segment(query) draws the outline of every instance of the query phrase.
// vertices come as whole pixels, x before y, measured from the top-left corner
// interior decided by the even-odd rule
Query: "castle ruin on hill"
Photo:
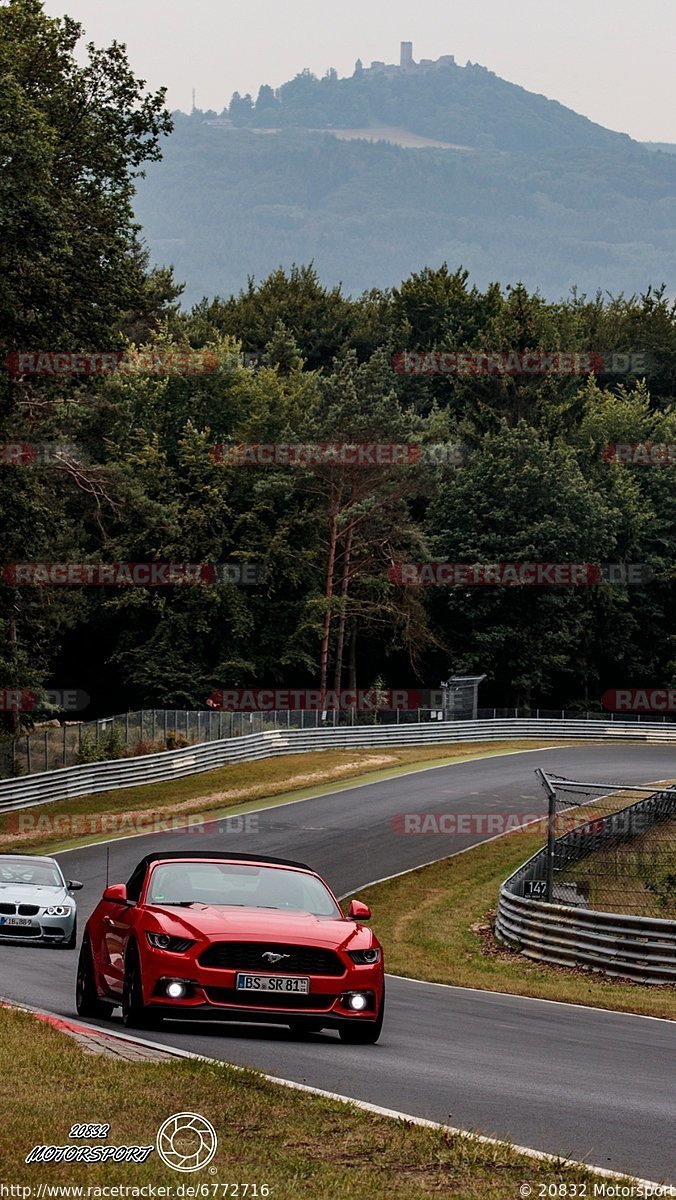
[[[372,61],[370,67],[364,67],[360,59],[356,60],[354,75],[371,73],[378,74],[411,73],[455,65],[454,55],[447,54],[441,56],[435,60],[431,59],[422,59],[416,63],[413,58],[413,42],[403,40],[400,44],[400,59],[399,64],[390,64],[377,60]]]

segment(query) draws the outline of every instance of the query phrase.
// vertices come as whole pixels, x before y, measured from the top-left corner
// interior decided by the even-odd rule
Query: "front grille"
[[[4,903],[0,903],[0,914],[5,915],[16,915],[16,905],[12,904]]]
[[[215,1004],[233,1005],[242,1008],[250,1007],[258,1010],[265,1009],[282,1009],[286,1011],[308,1010],[319,1011],[329,1011],[337,999],[337,995],[321,994],[314,995],[266,993],[255,993],[226,988],[209,987],[204,989],[209,1001]]]
[[[56,926],[51,926],[49,927],[45,927],[44,932],[44,936],[55,937],[65,937],[65,931],[63,928]]]
[[[0,925],[0,936],[3,935],[11,937],[18,937],[22,938],[33,937],[41,937],[41,928],[34,926],[21,927],[13,926],[8,926]]]
[[[40,906],[28,904],[20,904],[18,907],[18,915],[23,916],[33,916],[38,914]]]
[[[201,966],[214,968],[239,970],[261,974],[270,974],[274,973],[337,976],[343,975],[346,969],[337,954],[325,948],[263,942],[217,942],[205,950],[198,959]],[[268,951],[283,955],[279,962],[273,964],[262,956]]]

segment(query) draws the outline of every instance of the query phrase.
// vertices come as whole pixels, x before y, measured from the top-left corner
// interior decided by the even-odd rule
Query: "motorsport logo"
[[[212,1124],[199,1113],[183,1112],[169,1117],[158,1130],[154,1144],[111,1145],[105,1144],[110,1130],[110,1124],[74,1124],[69,1133],[70,1145],[35,1145],[24,1160],[26,1164],[39,1163],[145,1163],[155,1150],[166,1167],[179,1172],[192,1172],[204,1168],[212,1161],[218,1145],[217,1134]],[[97,1144],[82,1144],[82,1139],[98,1139]]]
[[[172,1116],[165,1121],[158,1132],[156,1142],[157,1152],[162,1161],[173,1170],[184,1172],[192,1172],[206,1167],[214,1157],[218,1143],[217,1134],[212,1124],[201,1115],[189,1112],[183,1112]]]
[[[35,1145],[24,1160],[26,1164],[39,1163],[78,1163],[95,1164],[112,1162],[117,1163],[145,1163],[156,1148],[155,1145],[143,1145],[139,1144],[117,1145],[104,1144],[107,1140],[110,1130],[110,1124],[87,1123],[72,1125],[68,1136],[70,1145]],[[83,1139],[98,1140],[97,1144],[82,1144]]]

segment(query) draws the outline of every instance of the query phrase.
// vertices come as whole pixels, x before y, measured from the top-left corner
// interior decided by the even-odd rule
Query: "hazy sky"
[[[114,38],[127,44],[133,69],[153,87],[168,85],[168,106],[188,111],[194,86],[198,108],[222,110],[234,90],[256,94],[261,83],[278,86],[307,66],[319,76],[334,66],[340,75],[351,74],[355,59],[398,61],[400,40],[413,40],[415,59],[451,52],[462,66],[468,60],[482,64],[508,80],[559,101],[599,123],[642,140],[676,142],[675,80],[676,6],[673,0],[466,0],[455,5],[438,0],[230,0],[46,0],[46,10],[53,15],[68,13],[82,22],[89,37],[100,45]]]

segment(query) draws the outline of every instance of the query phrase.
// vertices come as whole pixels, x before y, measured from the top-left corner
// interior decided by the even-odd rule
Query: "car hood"
[[[64,887],[57,887],[34,885],[17,885],[0,883],[0,904],[4,903],[19,904],[23,903],[36,904],[43,906],[50,906],[68,901],[74,903]]]
[[[302,943],[336,949],[345,947],[356,941],[371,940],[370,931],[350,920],[316,916],[304,912],[241,907],[214,906],[195,904],[188,909],[157,905],[148,906],[147,913],[154,913],[167,932],[175,933],[179,930],[187,936],[198,938],[207,937],[214,940],[273,941]]]

